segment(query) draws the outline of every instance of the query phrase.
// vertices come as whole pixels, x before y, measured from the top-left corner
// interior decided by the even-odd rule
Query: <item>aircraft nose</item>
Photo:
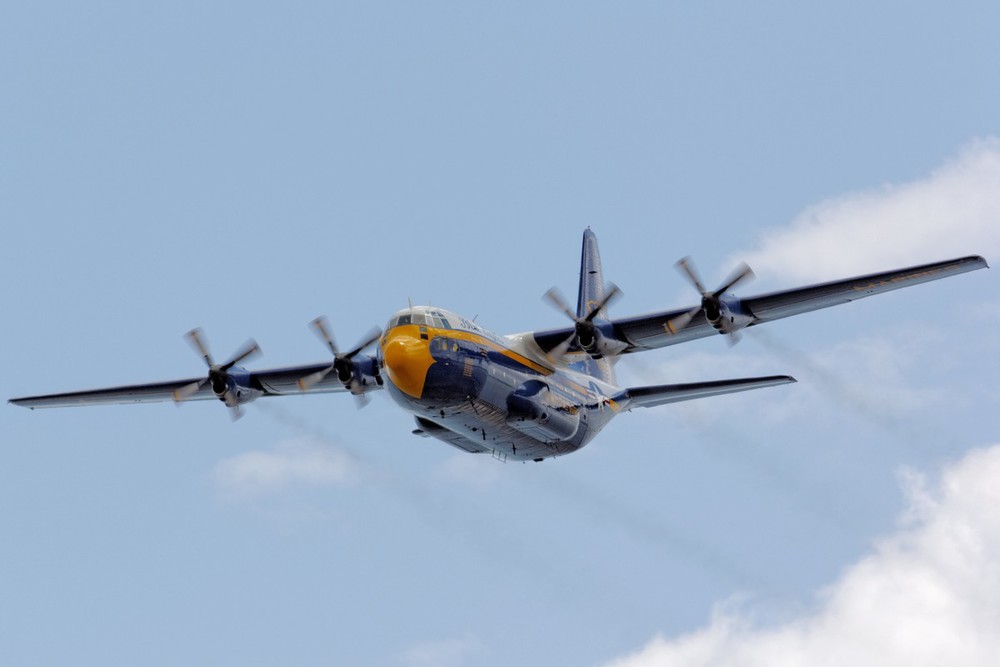
[[[422,395],[428,369],[435,362],[429,351],[428,342],[408,332],[395,330],[390,332],[383,346],[382,352],[388,378],[393,385],[408,395],[419,399]]]

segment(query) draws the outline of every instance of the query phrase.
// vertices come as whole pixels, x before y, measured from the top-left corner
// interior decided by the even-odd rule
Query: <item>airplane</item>
[[[792,376],[780,375],[649,386],[619,387],[613,365],[620,357],[719,334],[735,342],[744,328],[987,267],[984,257],[971,256],[742,298],[730,291],[754,275],[743,263],[715,290],[706,289],[689,257],[679,261],[676,266],[701,296],[695,306],[617,319],[608,317],[608,305],[622,294],[617,286],[604,282],[597,237],[589,228],[584,231],[577,304],[573,310],[555,287],[544,297],[573,322],[566,327],[501,336],[458,314],[433,306],[411,306],[394,314],[383,331],[377,327],[346,353],[338,348],[325,317],[310,323],[333,357],[330,361],[257,371],[239,365],[261,352],[252,338],[225,363],[216,364],[198,328],[185,335],[209,368],[206,376],[178,380],[9,399],[10,403],[30,408],[218,399],[229,408],[234,419],[242,415],[242,406],[259,398],[311,393],[348,392],[363,406],[372,391],[386,390],[394,402],[416,419],[415,435],[438,439],[468,453],[489,454],[501,461],[539,461],[575,452],[590,442],[616,416],[625,411],[797,382]],[[363,352],[377,343],[375,355]]]

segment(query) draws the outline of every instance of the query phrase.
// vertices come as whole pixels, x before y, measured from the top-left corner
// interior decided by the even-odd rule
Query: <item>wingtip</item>
[[[961,261],[975,264],[980,265],[976,268],[990,268],[987,260],[981,255],[972,255],[961,258]]]

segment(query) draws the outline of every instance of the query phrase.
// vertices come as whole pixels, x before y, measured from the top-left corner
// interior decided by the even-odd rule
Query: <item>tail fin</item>
[[[588,228],[584,231],[583,238],[580,277],[576,317],[585,317],[593,306],[599,303],[606,295],[606,291],[597,239],[595,234]],[[572,365],[577,369],[610,384],[615,384],[616,380],[612,362],[608,357],[597,360],[590,358]],[[607,319],[607,312],[600,312],[597,317],[598,321]]]

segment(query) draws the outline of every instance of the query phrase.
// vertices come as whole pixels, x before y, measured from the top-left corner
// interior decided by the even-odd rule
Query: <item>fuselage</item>
[[[589,442],[619,410],[612,398],[617,388],[565,364],[554,364],[528,335],[498,336],[465,318],[436,307],[412,307],[399,312],[389,321],[378,347],[378,361],[383,370],[387,389],[395,402],[416,417],[418,428],[414,433],[443,440],[467,452],[489,453],[502,460],[540,460],[573,452]]]

